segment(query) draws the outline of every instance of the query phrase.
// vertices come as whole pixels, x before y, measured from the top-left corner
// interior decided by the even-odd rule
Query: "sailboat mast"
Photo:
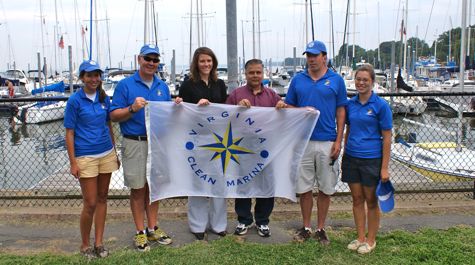
[[[255,44],[256,46],[255,39],[255,0],[252,0],[252,35],[253,53],[253,58],[256,58],[256,49]]]
[[[381,65],[380,48],[380,42],[381,44],[380,37],[380,4],[379,0],[377,4],[378,16],[378,68],[382,69],[380,63]]]
[[[144,0],[144,5],[145,3],[144,10],[144,44],[145,44],[149,43],[148,36],[148,4],[148,0]]]
[[[312,37],[312,41],[316,40],[315,39],[314,24],[313,11],[312,0],[310,0],[310,19],[311,17],[310,21],[311,25]]]
[[[92,60],[92,31],[93,13],[93,0],[91,0],[90,3],[90,16],[89,23],[90,21],[89,30],[89,49],[89,60]]]
[[[204,31],[203,9],[203,5],[202,0],[200,0],[200,17],[201,33],[201,46],[205,46],[205,39],[204,35],[205,29]]]
[[[45,52],[44,37],[44,20],[43,13],[42,2],[41,0],[39,1],[40,5],[40,14],[41,30],[41,36],[42,48],[42,52],[43,56],[45,56]]]
[[[405,24],[404,27],[404,48],[403,67],[403,77],[404,75],[407,79],[407,34],[408,16],[408,0],[406,0],[405,10],[404,17]]]
[[[192,57],[192,26],[193,10],[192,6],[193,0],[190,0],[190,23],[189,28],[190,26],[189,43],[189,61],[191,65]]]
[[[353,0],[353,43],[352,52],[353,62],[355,62],[356,58],[355,49],[355,45],[356,27],[356,0]]]
[[[106,11],[106,22],[107,36],[108,52],[108,59],[109,67],[112,67],[111,59],[111,55],[110,40],[110,29],[108,15],[107,8]]]
[[[196,9],[197,11],[196,16],[197,32],[197,37],[198,47],[201,47],[200,31],[200,27],[199,12],[199,4],[198,0],[196,0]]]
[[[261,36],[260,21],[261,23],[260,14],[260,0],[257,0],[257,20],[258,30],[257,34],[258,38],[258,58],[261,59]]]
[[[471,16],[472,4],[472,0],[469,0],[468,17],[468,26],[467,49],[467,53],[466,53],[470,60],[470,51],[471,33],[471,27],[470,29],[471,23]],[[469,60],[469,65],[471,65],[471,63]]]
[[[96,58],[96,62],[100,63],[99,42],[100,44],[99,39],[98,23],[97,10],[97,1],[95,1],[94,4],[96,12],[94,13],[95,19],[95,24],[96,42],[96,54],[97,52]]]
[[[306,45],[309,41],[308,40],[308,0],[305,0],[305,43]]]
[[[54,1],[55,7],[55,18],[54,37],[54,62],[55,72],[57,72],[58,68],[58,64],[57,59],[58,55],[59,29],[58,17],[57,8],[57,0]]]

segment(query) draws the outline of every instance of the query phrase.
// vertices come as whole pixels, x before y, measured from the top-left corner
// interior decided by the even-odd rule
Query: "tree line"
[[[449,45],[451,52],[451,58],[458,66],[460,59],[461,35],[461,28],[459,27],[454,29],[441,33],[435,41],[430,46],[423,40],[416,37],[412,37],[407,40],[407,60],[408,64],[420,57],[437,56],[437,62],[443,65],[447,64],[449,53]],[[363,60],[368,63],[370,63],[381,69],[386,69],[390,68],[391,62],[391,48],[393,41],[386,41],[379,45],[381,59],[378,63],[378,48],[371,50],[367,50],[357,45],[355,47],[355,56],[353,56],[353,45],[348,43],[348,65],[351,66],[353,62],[357,63]],[[338,66],[347,64],[346,55],[347,44],[344,44],[339,48],[337,56],[333,59],[333,64]],[[395,42],[395,61],[396,65],[401,64],[404,51],[403,42],[400,40]],[[470,38],[470,58],[471,62],[475,62],[473,56],[475,52],[475,32],[472,31]],[[475,25],[468,28],[471,30]],[[435,54],[435,47],[437,47],[437,51]]]

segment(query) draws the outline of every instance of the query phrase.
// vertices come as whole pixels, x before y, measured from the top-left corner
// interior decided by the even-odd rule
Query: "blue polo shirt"
[[[65,128],[74,130],[74,140],[75,156],[77,157],[100,154],[112,149],[113,147],[109,129],[107,123],[109,120],[110,99],[107,95],[103,103],[99,103],[99,92],[96,93],[96,97],[94,101],[90,100],[86,95],[83,89],[77,90],[77,92],[70,96],[67,102],[64,118],[64,126]]]
[[[382,158],[382,130],[392,130],[392,113],[389,104],[383,99],[376,95],[373,91],[368,101],[363,105],[360,103],[358,95],[350,99],[347,106],[347,124],[349,125],[350,131],[345,148],[345,153],[353,157],[360,158]]]
[[[170,101],[171,97],[168,86],[161,80],[154,76],[152,85],[150,89],[142,80],[137,71],[135,74],[120,81],[114,91],[111,109],[110,111],[117,109],[124,108],[132,105],[137,97],[142,97],[148,101]],[[120,126],[122,135],[146,136],[145,117],[145,111],[143,107],[138,112],[133,114],[131,118],[123,122],[120,122]]]
[[[347,105],[347,96],[345,83],[341,76],[329,69],[319,80],[315,81],[311,78],[307,70],[296,75],[291,81],[285,101],[288,104],[298,107],[303,107],[310,106],[320,111],[320,115],[316,125],[312,133],[310,140],[319,141],[335,141],[337,136],[336,127],[336,108]]]

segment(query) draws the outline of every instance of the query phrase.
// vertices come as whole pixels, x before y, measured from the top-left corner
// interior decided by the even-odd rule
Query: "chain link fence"
[[[391,102],[394,115],[393,141],[390,165],[390,175],[400,200],[436,200],[470,198],[475,195],[475,142],[475,93],[460,93],[456,94],[442,93],[388,93],[379,95]],[[62,115],[67,98],[51,99],[36,98],[32,99],[0,99],[0,110],[2,115],[0,119],[0,206],[26,205],[31,206],[76,206],[82,204],[79,183],[69,172],[69,162],[65,145],[65,131],[63,124]],[[112,205],[128,206],[129,191],[123,184],[122,169],[113,173],[110,187],[109,200]],[[339,203],[349,203],[351,199],[347,185],[339,181],[334,202]],[[183,206],[187,203],[185,198],[163,200],[161,204],[165,206]],[[122,143],[118,124],[114,122],[114,132],[117,144]],[[289,200],[279,199],[276,203],[291,204]]]

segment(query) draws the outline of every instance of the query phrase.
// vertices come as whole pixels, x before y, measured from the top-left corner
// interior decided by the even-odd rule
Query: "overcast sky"
[[[15,62],[18,68],[27,69],[30,62],[31,68],[36,68],[38,51],[46,56],[51,65],[55,65],[54,52],[59,39],[55,40],[55,2],[57,3],[58,23],[58,36],[63,35],[65,46],[73,45],[73,58],[76,63],[82,61],[81,44],[81,25],[89,27],[89,0],[42,0],[44,22],[42,39],[39,0],[0,0],[0,71],[5,70],[8,62]],[[93,56],[104,67],[109,65],[109,45],[112,66],[116,67],[121,61],[124,68],[129,68],[134,58],[144,41],[144,0],[95,0],[97,7],[99,45],[97,53],[95,27],[93,27]],[[299,56],[305,47],[305,0],[260,0],[261,59],[279,61],[292,56],[292,47],[296,47]],[[349,44],[353,44],[353,35],[356,44],[366,49],[376,49],[378,44],[378,37],[381,42],[400,38],[398,33],[402,18],[402,10],[406,0],[356,0],[356,18],[350,17]],[[178,71],[189,62],[190,0],[156,0],[155,5],[158,21],[159,46],[162,53],[162,61],[169,65],[172,57],[172,49],[175,49]],[[459,27],[461,23],[461,10],[462,0],[409,0],[407,37],[417,36],[431,44],[437,35],[451,27]],[[214,50],[221,65],[226,63],[226,0],[201,0],[204,17],[204,45]],[[252,0],[237,0],[237,15],[238,55],[242,57],[242,24],[244,29],[245,58],[249,60],[253,56],[252,35]],[[330,51],[332,46],[330,28],[330,0],[313,1],[315,37],[325,42]],[[336,52],[342,44],[347,0],[333,0],[333,15],[335,46]],[[56,66],[66,68],[66,49],[58,51]],[[196,19],[194,17],[192,49],[197,48]],[[196,15],[196,0],[191,0]],[[350,12],[353,12],[353,0],[351,0]],[[109,42],[107,31],[107,23],[109,27]],[[309,37],[311,40],[311,30],[309,24]],[[259,51],[256,43],[256,58]],[[428,20],[432,9],[432,18]],[[255,18],[257,32],[257,14]]]

